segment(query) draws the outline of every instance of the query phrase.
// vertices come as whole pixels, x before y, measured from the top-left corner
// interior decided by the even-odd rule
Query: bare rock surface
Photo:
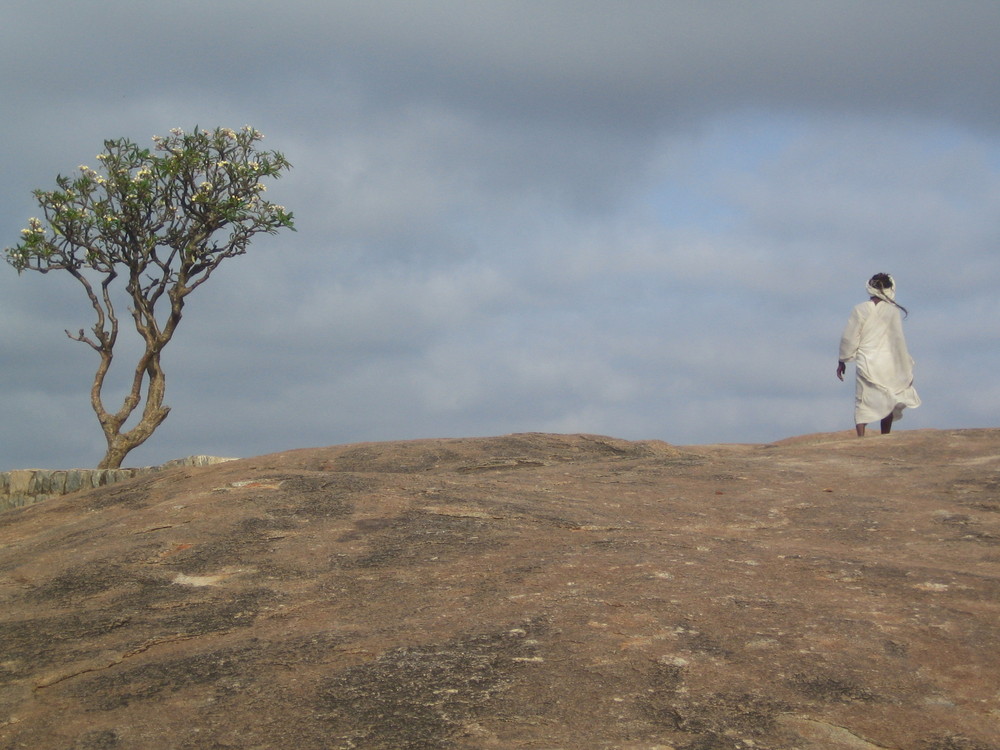
[[[811,435],[768,445],[675,446],[584,435],[521,434],[495,438],[415,441],[299,450],[203,467],[179,467],[0,514],[0,747],[42,749],[371,748],[705,750],[997,750],[1000,746],[1000,430],[925,431],[858,439],[846,433]]]

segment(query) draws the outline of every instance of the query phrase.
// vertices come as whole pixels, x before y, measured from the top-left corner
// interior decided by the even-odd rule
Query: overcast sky
[[[514,432],[583,432],[674,443],[759,442],[853,427],[853,382],[834,378],[840,333],[873,272],[895,276],[923,407],[908,412],[898,429],[997,427],[1000,410],[1000,4],[994,0],[686,0],[358,0],[264,1],[6,0],[0,22],[0,245],[11,246],[37,207],[30,192],[94,159],[105,139],[127,137],[144,144],[172,128],[256,126],[295,166],[267,195],[296,213],[298,232],[263,237],[192,295],[177,334],[164,354],[170,417],[125,464],[145,465],[194,454],[241,456],[357,441],[496,435]],[[57,274],[18,273],[0,264],[0,468],[92,466],[104,455],[103,437],[88,400],[97,355],[62,332],[93,326],[93,314],[78,284]]]

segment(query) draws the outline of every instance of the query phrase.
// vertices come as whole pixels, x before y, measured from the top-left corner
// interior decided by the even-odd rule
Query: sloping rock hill
[[[485,439],[433,440],[299,450],[201,468],[181,467],[0,514],[0,747],[41,749],[372,748],[707,750],[745,748],[779,750],[997,750],[1000,746],[1000,430],[902,432],[860,440],[847,433],[817,435],[766,445],[673,446],[582,435],[527,434]]]

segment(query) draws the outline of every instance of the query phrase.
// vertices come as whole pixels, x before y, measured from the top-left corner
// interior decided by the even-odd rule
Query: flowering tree
[[[126,139],[105,141],[105,151],[97,156],[101,169],[80,166],[77,177],[57,176],[55,191],[34,191],[43,218],[30,218],[18,246],[5,248],[6,260],[19,271],[66,271],[82,285],[97,316],[91,332],[66,333],[71,339],[85,343],[97,352],[100,359],[91,389],[91,403],[105,434],[108,448],[99,468],[119,468],[126,454],[144,442],[167,417],[170,408],[164,405],[165,378],[160,361],[162,350],[171,339],[179,323],[187,295],[203,284],[225,259],[244,254],[255,234],[294,228],[290,211],[263,199],[263,178],[277,178],[291,166],[279,152],[257,150],[263,135],[249,126],[237,131],[224,128],[186,132],[174,128],[167,137],[153,136],[154,149],[144,149]],[[120,329],[113,299],[119,278],[133,323],[144,344],[121,407],[111,412],[105,406],[104,388]],[[145,404],[134,426],[124,427],[141,403]]]

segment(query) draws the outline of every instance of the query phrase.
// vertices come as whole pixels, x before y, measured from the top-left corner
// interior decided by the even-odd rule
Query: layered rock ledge
[[[181,466],[204,466],[235,459],[200,455],[174,460],[162,465],[150,467],[115,469],[75,469],[61,470],[29,469],[0,472],[0,511],[32,504],[54,497],[105,486],[143,474]]]

